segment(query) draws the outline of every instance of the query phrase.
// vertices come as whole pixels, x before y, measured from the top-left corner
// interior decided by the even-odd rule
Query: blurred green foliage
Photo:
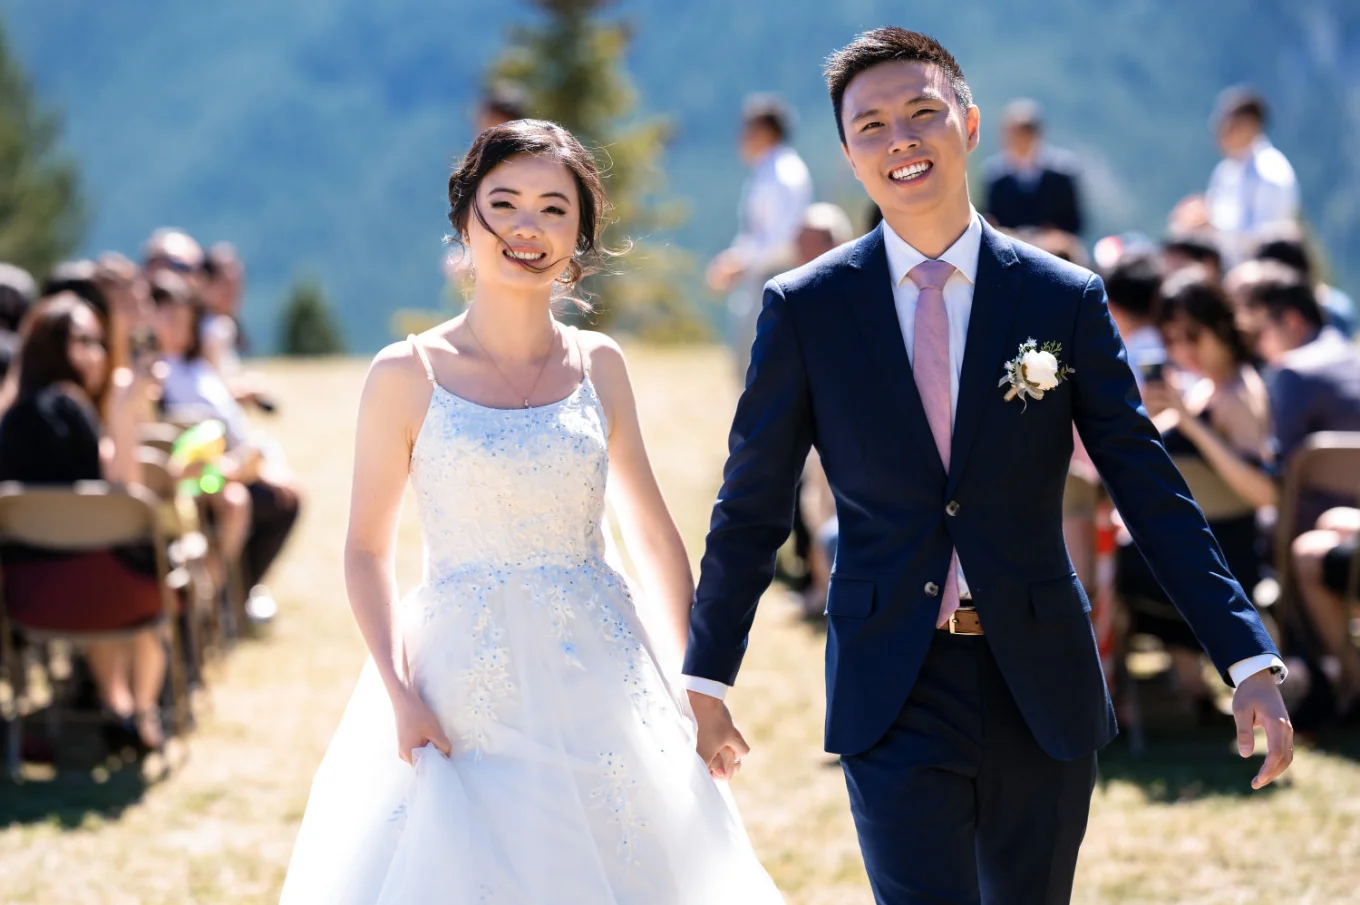
[[[320,283],[313,279],[301,279],[294,283],[280,311],[278,350],[282,355],[303,357],[341,354],[346,351],[343,335]]]
[[[0,23],[0,260],[23,267],[41,281],[51,266],[67,257],[78,247],[86,225],[85,206],[80,191],[77,168],[73,159],[59,149],[60,118],[35,98],[28,81],[10,51],[8,36]]]

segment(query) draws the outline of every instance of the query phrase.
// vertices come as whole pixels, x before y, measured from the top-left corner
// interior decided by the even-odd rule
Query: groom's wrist
[[[1264,654],[1238,661],[1229,667],[1228,672],[1234,688],[1238,687],[1249,677],[1268,670],[1272,672],[1277,683],[1283,682],[1287,674],[1287,668],[1280,658],[1272,654]]]
[[[683,684],[688,691],[716,699],[720,701],[725,700],[729,686],[715,680],[689,675],[683,675]]]

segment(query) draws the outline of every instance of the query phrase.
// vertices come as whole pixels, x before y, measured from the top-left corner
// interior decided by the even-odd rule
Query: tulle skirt
[[[774,905],[783,901],[754,854],[726,787],[714,781],[694,751],[694,725],[684,697],[667,682],[639,624],[624,577],[602,561],[511,569],[468,569],[427,584],[403,601],[400,622],[414,681],[454,744],[450,758],[430,746],[415,752],[414,767],[398,758],[391,705],[372,662],[367,663],[314,782],[283,890],[281,905],[749,905]]]

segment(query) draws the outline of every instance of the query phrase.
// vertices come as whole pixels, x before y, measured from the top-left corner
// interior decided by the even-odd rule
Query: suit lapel
[[[896,310],[882,232],[882,224],[862,239],[851,262],[857,283],[848,294],[855,320],[862,336],[864,349],[887,389],[889,397],[905,421],[905,434],[916,446],[925,468],[938,483],[943,483],[946,477],[915,382]]]
[[[947,495],[953,496],[977,436],[982,414],[990,395],[1002,393],[998,385],[1008,355],[1005,345],[1018,301],[1016,255],[1008,239],[984,223],[977,275],[966,341],[953,428]]]

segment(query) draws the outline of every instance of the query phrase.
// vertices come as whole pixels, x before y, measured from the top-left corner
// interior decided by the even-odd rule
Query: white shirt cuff
[[[726,695],[729,690],[729,686],[715,680],[686,675],[682,677],[685,687],[689,690],[721,700],[725,700]]]
[[[1230,666],[1228,671],[1234,687],[1239,687],[1243,681],[1259,672],[1279,667],[1279,671],[1276,676],[1277,684],[1283,682],[1287,674],[1287,668],[1279,657],[1269,654],[1263,654],[1241,660]]]

